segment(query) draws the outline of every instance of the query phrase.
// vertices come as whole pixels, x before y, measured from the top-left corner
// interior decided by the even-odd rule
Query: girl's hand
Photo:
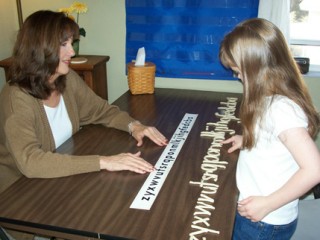
[[[232,146],[228,149],[228,153],[232,153],[234,151],[238,149],[241,149],[242,147],[243,141],[243,137],[240,135],[236,135],[234,136],[233,136],[221,142],[223,144],[227,144],[232,143]]]
[[[105,169],[109,171],[118,171],[127,170],[138,173],[143,174],[145,173],[154,171],[154,167],[149,163],[140,157],[141,153],[140,151],[134,154],[130,153],[122,153],[117,155],[111,156],[101,156],[100,159],[100,169]]]
[[[238,208],[237,208],[240,215],[249,219],[253,222],[261,221],[264,217],[272,211],[272,209],[270,209],[270,204],[266,197],[258,196],[252,196],[238,202]]]

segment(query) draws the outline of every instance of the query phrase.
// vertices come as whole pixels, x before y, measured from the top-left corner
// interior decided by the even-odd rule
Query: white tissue
[[[135,66],[144,66],[145,64],[145,48],[143,47],[141,48],[140,49],[139,47],[138,52],[136,57]]]

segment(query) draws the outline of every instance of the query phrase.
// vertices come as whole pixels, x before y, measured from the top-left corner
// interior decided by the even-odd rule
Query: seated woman
[[[17,37],[13,53],[13,61],[10,71],[10,80],[4,87],[0,95],[0,193],[23,175],[32,178],[53,178],[103,170],[116,171],[127,170],[142,174],[155,170],[152,165],[140,157],[140,152],[134,153],[123,153],[112,156],[78,156],[64,155],[52,152],[81,128],[81,126],[89,124],[102,124],[108,127],[130,132],[137,141],[137,145],[141,146],[145,136],[161,147],[167,144],[167,140],[155,127],[145,126],[131,117],[126,112],[120,111],[118,107],[112,105],[95,94],[74,71],[69,68],[71,58],[74,54],[72,43],[74,39],[78,38],[79,29],[77,24],[63,13],[47,11],[38,11],[28,17],[22,27]]]

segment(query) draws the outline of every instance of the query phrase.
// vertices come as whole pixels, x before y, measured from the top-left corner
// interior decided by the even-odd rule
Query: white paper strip
[[[150,209],[158,194],[166,178],[178,155],[188,135],[191,130],[196,119],[199,114],[192,114],[186,113],[162,154],[157,162],[155,166],[156,170],[151,173],[146,180],[131,205],[130,208],[146,210],[150,210]]]

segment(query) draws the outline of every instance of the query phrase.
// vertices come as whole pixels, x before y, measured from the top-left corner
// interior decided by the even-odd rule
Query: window
[[[320,71],[320,32],[318,29],[320,21],[320,0],[291,0],[290,17],[290,46],[294,56],[297,57],[305,57],[310,58],[310,71]]]

